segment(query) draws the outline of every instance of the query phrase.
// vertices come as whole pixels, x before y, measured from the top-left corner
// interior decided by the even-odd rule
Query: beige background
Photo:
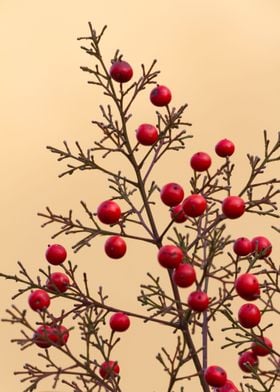
[[[280,4],[278,0],[220,0],[126,1],[64,1],[0,0],[1,69],[0,76],[0,125],[2,140],[0,172],[1,176],[1,271],[15,273],[17,260],[21,260],[33,273],[44,264],[44,252],[56,227],[40,229],[41,220],[35,214],[49,205],[57,212],[65,212],[71,207],[80,215],[79,200],[85,200],[93,210],[99,202],[109,196],[105,179],[98,174],[86,173],[58,180],[57,175],[65,168],[45,149],[46,145],[61,146],[64,139],[70,142],[77,140],[88,146],[95,137],[94,130],[89,121],[99,116],[98,107],[103,98],[96,89],[86,84],[87,76],[78,69],[81,64],[89,64],[89,60],[80,50],[76,37],[87,33],[87,21],[92,21],[98,30],[106,23],[109,27],[103,42],[103,50],[108,63],[116,48],[120,48],[139,75],[141,62],[149,64],[155,57],[162,72],[158,80],[172,89],[174,106],[188,101],[189,107],[184,119],[193,123],[192,132],[196,137],[189,142],[189,149],[172,157],[172,165],[165,160],[157,174],[158,182],[181,181],[188,190],[188,177],[191,173],[186,164],[192,153],[198,150],[213,152],[214,145],[221,138],[228,137],[236,143],[237,151],[234,160],[238,166],[235,177],[236,193],[246,179],[246,152],[262,153],[262,130],[266,128],[274,139],[279,128],[280,60]],[[116,263],[107,260],[102,252],[103,240],[97,239],[92,247],[74,255],[69,251],[69,257],[80,266],[80,271],[88,271],[93,291],[100,285],[104,286],[112,304],[134,309],[140,283],[145,281],[145,271],[150,270],[166,279],[164,271],[158,269],[154,251],[147,247],[139,248],[130,243],[126,258]],[[171,346],[174,337],[154,326],[143,328],[142,324],[135,321],[115,353],[123,371],[123,391],[165,391],[166,378],[154,358],[161,345]],[[26,361],[37,362],[35,348],[22,353],[8,341],[18,335],[17,328],[1,323],[1,343],[0,389],[13,392],[24,390],[12,373]],[[241,234],[251,236],[265,233],[274,243],[274,256],[279,252],[276,235],[270,227],[271,221],[256,217],[247,217],[230,225],[233,236]],[[211,346],[210,361],[220,360],[220,364],[227,368],[231,378],[241,381],[241,374],[236,363],[236,354],[227,351],[221,355],[218,348],[223,340],[222,336]],[[135,127],[139,121],[151,121],[153,113],[147,101],[148,91],[140,100],[131,124]],[[9,304],[15,285],[1,280],[1,318]],[[64,237],[59,240],[70,248],[72,240]],[[271,175],[279,174],[279,165],[275,164]],[[78,349],[78,340],[73,337],[73,350]],[[26,296],[17,302],[26,307]],[[50,388],[50,384],[44,384],[40,390]],[[194,391],[200,388],[193,382]],[[216,324],[218,332],[222,325]]]

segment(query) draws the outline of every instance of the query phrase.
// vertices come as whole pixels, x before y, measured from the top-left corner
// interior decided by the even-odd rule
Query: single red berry
[[[50,347],[52,343],[51,342],[49,338],[49,334],[51,333],[52,329],[49,325],[40,325],[35,332],[33,336],[33,342],[38,346],[42,348],[46,348]]]
[[[221,387],[224,385],[225,385],[227,379],[227,375],[224,369],[218,366],[213,365],[208,367],[207,368],[204,373],[204,376],[206,381],[208,385],[215,387]]]
[[[244,299],[248,301],[253,301],[259,298],[260,294],[260,289],[258,280],[256,276],[252,274],[248,273],[244,273],[238,277],[235,283],[235,288],[239,296]]]
[[[203,152],[196,152],[192,157],[190,161],[190,164],[193,170],[200,172],[206,171],[210,167],[212,162],[211,159],[211,158],[207,153]]]
[[[118,222],[121,216],[121,210],[118,204],[115,202],[111,200],[107,200],[107,201],[102,202],[99,206],[97,210],[97,215],[100,221],[105,224],[113,224]]]
[[[47,288],[51,291],[57,293],[65,293],[68,288],[70,284],[70,281],[67,275],[61,272],[53,272],[55,273],[51,273],[46,283]]]
[[[233,247],[234,252],[239,256],[245,256],[249,255],[252,251],[253,250],[252,245],[252,243],[248,238],[244,237],[240,237],[235,240]]]
[[[69,333],[68,329],[64,326],[62,325],[58,325],[60,326],[56,326],[52,327],[48,337],[52,344],[59,346],[64,346],[67,342],[69,337]]]
[[[173,275],[173,280],[176,284],[178,286],[183,288],[191,286],[195,281],[196,279],[196,275],[194,267],[190,264],[188,263],[184,264],[182,263],[178,265],[178,267],[174,270]]]
[[[116,259],[122,258],[125,254],[127,248],[126,243],[122,237],[118,236],[111,236],[106,240],[104,248],[105,249],[105,253],[111,258]]]
[[[58,265],[64,262],[67,256],[67,253],[65,248],[61,245],[57,244],[52,244],[54,245],[49,245],[48,247],[45,255],[48,262],[53,265]]]
[[[251,367],[256,368],[258,365],[258,359],[256,355],[251,351],[244,351],[239,357],[238,364],[241,369],[242,370],[247,373],[253,372],[252,371]]]
[[[182,199],[183,201],[184,193],[183,189],[179,184],[175,183],[169,183],[165,185],[164,185],[162,189],[161,190],[160,195],[162,202],[168,206],[172,207],[176,206],[181,203]]]
[[[130,320],[127,314],[126,314],[122,312],[117,312],[112,315],[109,322],[112,330],[117,332],[121,332],[125,331],[129,328],[130,324]]]
[[[245,210],[245,204],[242,198],[241,198],[237,196],[227,196],[229,197],[225,198],[222,204],[222,210],[225,216],[230,219],[234,219],[238,218],[244,214]]]
[[[170,215],[174,222],[178,223],[182,223],[186,221],[187,220],[187,216],[186,216],[184,211],[183,208],[182,204],[180,204],[171,208],[171,212]]]
[[[48,308],[50,304],[50,298],[47,292],[43,290],[39,289],[36,290],[31,292],[28,299],[29,306],[35,311],[39,311],[44,310]]]
[[[132,78],[133,74],[133,70],[131,66],[126,61],[118,60],[120,61],[115,61],[110,68],[110,74],[112,78],[116,81],[120,83],[124,83],[129,81]]]
[[[251,347],[253,353],[257,356],[261,356],[261,357],[269,355],[273,346],[271,340],[266,337],[259,336],[258,338],[258,342],[252,342]]]
[[[239,392],[239,391],[235,385],[231,380],[227,380],[225,384],[220,388],[216,388],[215,387],[214,392]]]
[[[247,303],[241,306],[238,313],[238,318],[241,325],[245,328],[252,328],[258,325],[261,319],[261,313],[259,309],[256,305]]]
[[[174,245],[165,245],[160,248],[158,252],[158,260],[161,265],[166,268],[176,268],[183,260],[183,254],[182,249]]]
[[[235,150],[235,146],[234,145],[230,140],[226,139],[222,139],[216,144],[215,149],[216,154],[221,157],[225,157],[230,156],[233,154]]]
[[[190,293],[188,297],[188,305],[190,308],[191,309],[198,312],[202,312],[208,308],[209,303],[209,299],[208,294],[202,291],[195,291],[191,293]]]
[[[182,207],[183,206],[184,213],[188,216],[193,217],[197,217],[203,214],[207,207],[207,203],[205,198],[202,195],[198,194],[193,194],[189,196],[183,201]]]
[[[160,107],[165,106],[169,104],[172,98],[171,92],[168,87],[161,85],[159,85],[153,89],[150,94],[150,101],[156,106]]]
[[[259,254],[259,258],[261,258],[261,259],[269,256],[272,250],[272,245],[270,241],[265,237],[261,236],[257,236],[252,239],[252,249],[254,253]]]
[[[136,132],[136,137],[139,143],[145,146],[150,146],[157,142],[158,138],[158,129],[154,126],[150,124],[141,124],[138,128]]]
[[[102,364],[99,370],[99,372],[101,377],[106,379],[109,378],[116,376],[120,372],[120,368],[118,364],[114,361],[109,360],[111,361],[106,361],[103,363]]]

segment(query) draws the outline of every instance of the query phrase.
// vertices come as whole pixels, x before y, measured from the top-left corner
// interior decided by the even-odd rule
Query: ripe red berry
[[[176,268],[183,260],[183,254],[182,249],[174,245],[165,245],[160,248],[158,252],[158,260],[161,265],[166,268]]]
[[[230,219],[235,219],[241,216],[242,216],[245,211],[245,204],[242,198],[241,198],[237,196],[227,196],[229,197],[225,198],[222,204],[222,210],[225,216]]]
[[[39,311],[44,310],[48,308],[50,304],[50,298],[47,292],[43,290],[39,289],[36,290],[31,292],[28,299],[29,306],[35,311]]]
[[[182,199],[183,201],[184,193],[183,189],[179,184],[175,183],[169,183],[165,185],[164,185],[162,189],[161,190],[160,195],[162,202],[168,206],[172,207],[176,206],[181,203]]]
[[[51,341],[53,345],[63,346],[67,343],[69,336],[69,332],[67,328],[62,325],[58,325],[60,326],[56,326],[52,327],[50,332],[48,336],[49,340]]]
[[[182,223],[186,221],[187,219],[187,217],[183,209],[182,203],[178,205],[171,208],[171,212],[170,215],[174,222],[178,223]]]
[[[188,297],[188,305],[190,308],[191,309],[198,312],[202,312],[208,308],[209,303],[209,299],[208,294],[202,291],[195,291],[191,293],[190,293]]]
[[[154,144],[158,139],[158,129],[154,126],[150,124],[141,124],[138,128],[136,132],[136,137],[139,143],[145,146],[150,146]]]
[[[252,372],[251,367],[256,368],[258,365],[258,359],[256,355],[251,351],[244,351],[239,357],[238,364],[242,371],[249,373]]]
[[[33,336],[33,342],[38,346],[41,348],[46,348],[50,347],[52,343],[51,342],[49,338],[49,334],[51,333],[52,329],[49,325],[40,325],[35,332]]]
[[[256,276],[252,274],[248,273],[244,273],[238,277],[235,283],[235,288],[239,296],[244,299],[248,301],[253,301],[259,298],[260,293],[260,289],[258,280]]]
[[[259,309],[256,305],[247,303],[241,306],[238,313],[238,318],[241,325],[245,328],[252,328],[258,325],[261,319],[261,313]]]
[[[107,200],[107,201],[102,202],[99,206],[97,210],[97,215],[100,221],[105,224],[113,224],[118,222],[121,216],[121,210],[118,204],[115,202],[111,200]]]
[[[124,83],[127,82],[132,78],[133,74],[133,70],[131,66],[126,61],[118,60],[120,61],[115,61],[112,65],[110,69],[111,78],[120,83]]]
[[[233,248],[234,252],[239,256],[246,256],[250,254],[251,253],[253,249],[252,247],[252,243],[248,238],[244,237],[239,237],[241,238],[236,239],[234,243]]]
[[[272,245],[270,241],[265,237],[261,236],[257,236],[252,239],[252,249],[255,254],[260,254],[259,257],[261,259],[269,256],[272,250]]]
[[[168,105],[170,102],[172,97],[171,92],[168,87],[161,85],[159,85],[153,89],[150,94],[150,101],[156,106],[160,107]]]
[[[207,205],[206,199],[201,195],[199,194],[193,194],[189,196],[183,201],[182,207],[183,206],[184,213],[188,216],[193,217],[197,217],[203,214],[206,209]]]
[[[173,275],[173,280],[176,284],[178,286],[183,288],[191,286],[195,281],[196,279],[196,274],[194,269],[192,265],[188,263],[184,264],[182,263],[178,265],[178,267],[174,270]]]
[[[51,291],[57,293],[64,293],[68,288],[70,284],[70,281],[67,275],[63,273],[59,272],[53,272],[55,273],[51,273],[46,283],[47,288]]]
[[[114,259],[118,259],[124,256],[126,252],[127,246],[126,248],[126,243],[122,237],[118,236],[111,236],[106,240],[104,248],[106,253],[109,257]]]
[[[57,244],[52,244],[54,245],[49,245],[48,247],[45,255],[48,262],[53,265],[58,265],[64,262],[67,256],[67,253],[65,248],[61,245]]]
[[[114,361],[109,360],[111,361],[106,361],[103,363],[102,364],[99,370],[99,372],[101,377],[106,379],[109,378],[116,376],[120,372],[120,368],[118,364]]]
[[[110,323],[110,326],[113,331],[120,332],[126,331],[129,327],[130,325],[130,321],[129,316],[122,312],[117,312],[111,316],[109,323]]]
[[[190,161],[190,164],[193,170],[200,172],[206,171],[210,167],[212,162],[211,159],[211,158],[207,153],[203,152],[196,152],[192,157]]]
[[[230,156],[233,154],[235,150],[235,146],[234,145],[230,140],[226,139],[222,139],[216,144],[215,149],[216,154],[221,157],[225,157]]]
[[[235,385],[231,380],[227,380],[225,384],[220,388],[216,388],[215,387],[214,392],[239,392],[239,391]]]
[[[253,342],[251,345],[252,352],[257,356],[261,356],[261,357],[269,355],[273,346],[271,340],[266,337],[259,336],[257,340],[261,342]]]
[[[215,387],[221,387],[224,385],[225,385],[227,379],[227,375],[224,369],[218,366],[213,365],[208,367],[207,368],[204,373],[204,376],[206,381],[208,385]]]

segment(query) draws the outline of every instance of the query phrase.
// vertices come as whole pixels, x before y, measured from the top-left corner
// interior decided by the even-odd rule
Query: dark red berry
[[[183,189],[179,184],[175,183],[169,183],[165,185],[164,185],[162,189],[161,190],[160,195],[162,202],[168,206],[172,207],[176,206],[181,203],[182,199],[183,201],[184,193]]]
[[[245,204],[242,198],[241,198],[237,196],[227,196],[229,197],[225,198],[222,204],[222,210],[225,216],[230,219],[234,219],[238,218],[244,214],[245,210]]]
[[[225,384],[223,384],[225,385],[219,388],[215,388],[214,391],[215,392],[239,392],[239,391],[235,385],[231,380],[227,380]]]
[[[206,171],[210,167],[212,162],[211,159],[211,158],[207,153],[203,152],[196,152],[192,157],[190,161],[190,164],[193,170],[200,172]]]
[[[244,299],[248,301],[253,301],[259,298],[260,294],[260,289],[258,280],[256,276],[252,274],[248,273],[244,273],[238,277],[235,283],[235,288],[239,296]]]
[[[64,326],[62,325],[58,325],[60,326],[53,326],[48,336],[49,339],[52,343],[54,345],[60,346],[60,347],[65,345],[67,342],[69,337],[69,333],[68,329]]]
[[[216,144],[215,149],[216,154],[221,157],[225,157],[230,156],[233,154],[235,150],[235,146],[234,145],[230,140],[226,139],[222,139]]]
[[[204,373],[205,381],[206,379],[207,384],[213,387],[221,387],[225,385],[227,379],[227,375],[224,369],[218,366],[213,365],[208,367],[207,368]]]
[[[234,243],[233,248],[234,252],[239,256],[246,256],[250,254],[251,253],[253,249],[252,247],[252,243],[248,238],[244,237],[239,237],[241,238],[236,239]]]
[[[35,311],[40,311],[44,310],[48,308],[50,304],[50,298],[47,292],[43,290],[39,289],[36,290],[31,292],[28,299],[29,306]]]
[[[109,360],[111,361],[106,361],[103,363],[102,364],[99,370],[100,376],[103,378],[108,379],[106,378],[111,378],[119,374],[120,370],[120,368],[118,364],[114,361],[113,361]]]
[[[61,272],[53,272],[55,273],[51,273],[46,283],[47,288],[51,291],[57,293],[65,293],[68,288],[70,284],[70,281],[67,275]]]
[[[261,357],[269,355],[273,346],[271,340],[266,337],[259,336],[258,338],[258,342],[256,341],[252,343],[251,348],[253,353],[257,356],[261,356]]]
[[[158,139],[158,129],[154,126],[150,124],[141,124],[138,128],[136,133],[136,137],[139,143],[145,146],[150,146],[154,144]]]
[[[188,305],[190,308],[191,309],[198,312],[202,312],[208,308],[209,303],[209,299],[208,294],[202,291],[195,291],[191,293],[190,293],[188,297]]]
[[[207,207],[207,203],[205,198],[202,195],[198,194],[193,194],[189,196],[183,201],[182,207],[183,206],[184,213],[188,216],[193,217],[197,217],[203,214]]]
[[[41,348],[47,348],[51,346],[52,344],[49,338],[49,334],[51,333],[52,329],[49,325],[40,325],[35,332],[33,336],[33,342],[38,346]]]
[[[99,206],[97,210],[97,215],[100,221],[105,224],[113,224],[118,222],[121,216],[121,210],[118,204],[115,202],[111,200],[107,200],[107,201],[102,202]]]
[[[113,314],[110,319],[110,326],[113,331],[119,332],[123,332],[127,330],[129,328],[130,324],[130,320],[127,314],[126,314],[122,312],[118,312],[114,314]]]
[[[183,254],[182,249],[174,245],[165,245],[160,248],[158,252],[158,260],[161,265],[166,268],[176,268],[183,260]]]
[[[252,372],[252,368],[256,368],[258,365],[258,359],[256,355],[251,351],[244,351],[239,357],[238,364],[242,371],[248,373]]]
[[[177,223],[182,223],[186,221],[187,219],[187,217],[183,209],[182,203],[178,205],[171,208],[171,213],[170,215],[173,220]]]
[[[119,60],[121,61],[115,61],[112,65],[110,69],[111,78],[120,83],[124,83],[129,81],[132,78],[133,74],[133,70],[131,66],[125,61]]]
[[[258,254],[258,257],[262,259],[263,258],[268,257],[271,253],[272,249],[272,245],[270,241],[265,237],[261,236],[257,236],[252,239],[252,251],[256,254]]]
[[[259,309],[256,305],[247,303],[241,306],[238,313],[238,318],[241,325],[245,328],[252,328],[258,325],[261,319],[261,313]]]
[[[171,92],[167,87],[162,85],[159,85],[153,89],[150,94],[150,101],[156,106],[160,107],[165,106],[169,104],[172,98]]]
[[[48,262],[53,265],[58,265],[64,262],[67,256],[67,253],[65,248],[61,245],[57,244],[55,244],[48,246],[48,247],[45,255]]]
[[[178,286],[184,288],[191,286],[195,281],[196,279],[196,274],[194,269],[192,265],[188,263],[184,264],[182,263],[178,265],[178,267],[174,270],[173,275],[173,280],[176,284]]]
[[[126,248],[126,243],[122,237],[118,236],[110,236],[106,241],[104,246],[105,252],[110,258],[117,259],[121,258],[125,255],[127,247]]]

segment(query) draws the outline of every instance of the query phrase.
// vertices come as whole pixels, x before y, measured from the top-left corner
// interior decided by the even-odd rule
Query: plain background
[[[83,173],[58,179],[65,166],[46,150],[46,145],[61,147],[64,139],[72,145],[76,139],[88,147],[97,136],[96,130],[91,124],[91,119],[100,118],[98,105],[105,100],[97,89],[86,84],[87,76],[79,70],[80,65],[90,65],[90,59],[83,54],[76,38],[88,32],[87,22],[91,21],[99,31],[105,23],[109,27],[102,44],[104,56],[109,63],[116,49],[120,48],[125,57],[133,66],[136,75],[140,73],[140,63],[150,64],[155,57],[162,72],[157,81],[170,87],[173,94],[172,104],[177,106],[188,101],[189,107],[183,119],[193,124],[191,132],[195,137],[188,142],[188,148],[164,161],[155,174],[159,184],[174,181],[182,182],[187,192],[191,172],[188,165],[189,158],[195,151],[207,151],[212,155],[217,141],[226,137],[236,143],[234,192],[238,193],[248,174],[247,152],[261,155],[263,150],[263,130],[267,129],[271,138],[275,140],[279,129],[280,59],[280,5],[278,0],[200,0],[146,1],[66,1],[0,0],[0,70],[1,188],[1,271],[8,273],[16,273],[16,260],[21,260],[35,276],[38,269],[44,265],[44,252],[58,226],[39,229],[42,221],[36,214],[48,205],[56,212],[65,213],[72,207],[77,217],[83,217],[79,202],[84,199],[93,210],[105,198],[110,197],[106,178],[97,173]],[[147,282],[146,270],[161,275],[163,282],[167,283],[165,272],[158,267],[153,249],[128,242],[129,249],[125,258],[118,262],[109,261],[103,254],[103,239],[97,239],[91,247],[75,255],[70,249],[74,239],[62,237],[56,241],[68,246],[70,259],[79,265],[80,272],[87,270],[93,293],[101,284],[113,305],[135,309],[140,283]],[[167,331],[156,326],[144,326],[137,320],[123,338],[115,354],[121,365],[123,391],[165,391],[166,376],[154,358],[161,346],[172,347],[175,338]],[[0,388],[7,391],[22,391],[23,387],[13,375],[14,370],[20,370],[25,362],[38,363],[36,348],[22,352],[9,340],[20,335],[17,327],[1,323],[0,344],[1,349]],[[274,246],[274,256],[277,261],[277,234],[271,228],[271,220],[250,215],[228,225],[233,237],[244,235],[250,237],[263,234],[270,238]],[[228,370],[229,377],[240,383],[242,375],[237,366],[237,352],[233,350],[219,351],[224,338],[220,332],[222,325],[216,322],[217,339],[210,347],[210,362],[218,362]],[[153,113],[145,91],[135,108],[131,133],[139,123],[152,121]],[[1,280],[1,318],[5,317],[5,311],[16,288],[15,284]],[[270,176],[276,176],[280,172],[277,161],[270,170]],[[73,334],[72,345],[73,351],[79,351],[79,340]],[[19,307],[26,307],[27,294],[17,301]],[[159,224],[167,221],[163,212],[158,219]],[[50,389],[51,384],[45,383],[38,390]],[[193,380],[190,384],[198,392],[199,385]],[[109,164],[120,165],[118,161]],[[67,391],[60,386],[59,391]]]

